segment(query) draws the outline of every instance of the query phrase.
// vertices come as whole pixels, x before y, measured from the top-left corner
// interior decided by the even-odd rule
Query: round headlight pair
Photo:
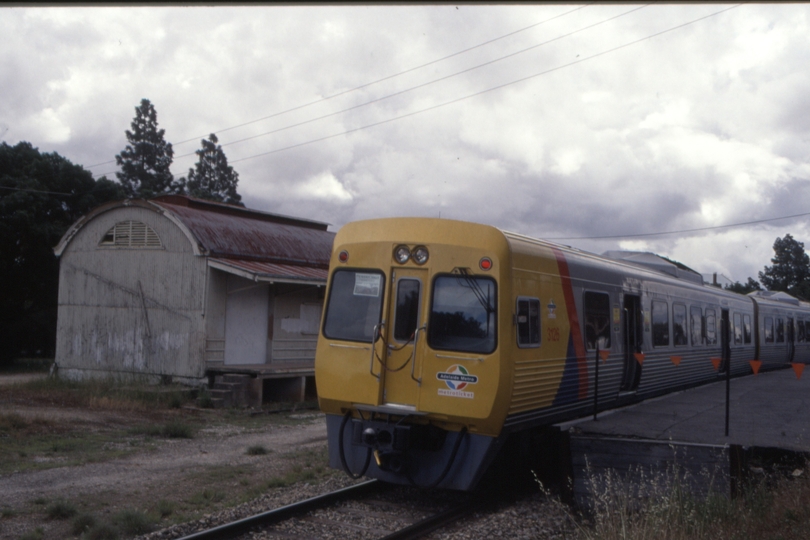
[[[405,264],[408,260],[412,259],[416,264],[421,265],[426,263],[429,257],[429,253],[426,247],[422,246],[418,246],[411,250],[407,245],[398,245],[394,251],[394,259],[400,264]]]

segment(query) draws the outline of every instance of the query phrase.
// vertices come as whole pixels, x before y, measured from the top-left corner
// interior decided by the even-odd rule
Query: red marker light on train
[[[481,269],[487,271],[491,269],[493,265],[493,263],[491,259],[487,257],[485,257],[480,260],[479,265]]]
[[[348,261],[349,256],[348,251],[344,250],[339,253],[338,258],[340,262],[344,263]]]

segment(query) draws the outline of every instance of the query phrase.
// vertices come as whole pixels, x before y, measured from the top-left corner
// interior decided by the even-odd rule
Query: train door
[[[419,373],[414,350],[419,341],[425,339],[423,328],[424,322],[420,319],[426,283],[427,271],[420,269],[398,269],[393,272],[391,282],[392,292],[388,317],[389,325],[384,329],[386,348],[380,361],[383,386],[383,404],[415,406],[417,402],[419,385],[418,381]]]
[[[795,343],[794,320],[792,317],[788,317],[787,320],[786,338],[787,344],[787,353],[788,351],[787,360],[790,364],[793,362],[795,354]]]
[[[631,295],[624,295],[624,369],[620,392],[633,392],[637,390],[640,380],[642,365],[638,362],[636,354],[642,352],[643,336],[643,316],[641,308],[641,300],[639,296]]]

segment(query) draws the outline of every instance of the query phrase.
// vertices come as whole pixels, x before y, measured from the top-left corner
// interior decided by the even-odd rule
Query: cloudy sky
[[[186,176],[203,137],[215,132],[240,178],[239,191],[248,207],[329,222],[333,231],[351,220],[393,216],[428,216],[481,222],[599,253],[611,249],[649,250],[674,258],[704,273],[717,272],[742,283],[771,262],[773,240],[788,233],[810,246],[810,216],[773,220],[810,211],[810,4],[602,5],[441,5],[406,6],[76,7],[0,7],[0,140],[12,145],[27,140],[44,152],[55,152],[99,175],[115,179],[115,157],[126,145],[125,132],[142,97],[151,100],[175,152],[173,174]]]

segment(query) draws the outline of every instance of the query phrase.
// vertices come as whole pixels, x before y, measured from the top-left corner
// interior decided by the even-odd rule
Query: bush
[[[96,520],[92,515],[88,514],[80,514],[72,521],[72,531],[74,535],[80,535],[91,530],[96,524]]]
[[[111,525],[106,523],[102,523],[94,526],[84,535],[83,540],[118,540],[119,537],[117,529]]]
[[[74,505],[68,502],[62,501],[58,501],[53,503],[46,508],[46,515],[51,519],[56,519],[61,520],[68,519],[76,515],[77,511]]]
[[[113,522],[124,535],[131,536],[145,534],[151,532],[154,528],[154,521],[146,514],[136,510],[128,509],[120,512],[113,517]]]
[[[168,438],[193,438],[194,434],[191,426],[182,422],[176,421],[171,421],[163,426],[161,435]]]
[[[271,453],[268,449],[262,445],[254,445],[249,447],[246,451],[246,455],[265,455]]]

